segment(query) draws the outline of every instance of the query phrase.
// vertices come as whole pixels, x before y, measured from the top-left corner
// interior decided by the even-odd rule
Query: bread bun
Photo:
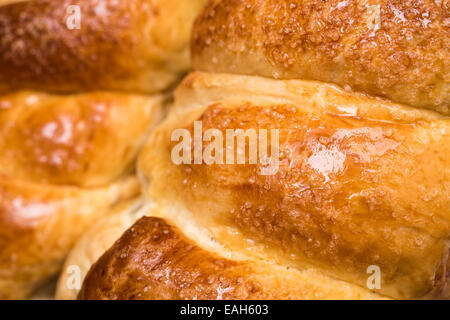
[[[113,212],[116,207],[140,196],[140,187],[135,176],[135,159],[149,133],[166,113],[167,94],[161,92],[172,87],[190,67],[189,44],[192,22],[206,0],[84,0],[80,1],[58,0],[0,0],[0,299],[26,298],[41,285],[57,274],[71,248],[84,231],[98,219]]]
[[[379,96],[412,106],[431,109],[450,116],[450,42],[449,5],[447,1],[424,0],[419,2],[412,0],[378,0],[372,1],[354,0],[348,1],[332,0],[326,1],[302,0],[212,0],[196,22],[192,43],[194,65],[197,70],[213,72],[258,75],[280,79],[295,79],[316,80],[334,83],[346,88]]]
[[[83,0],[76,3],[79,7],[81,20],[80,29],[68,29],[67,22],[74,13],[67,9],[75,3],[70,0],[33,0],[0,6],[0,92],[21,89],[43,90],[58,92],[68,92],[92,90],[110,90],[129,91],[137,93],[155,93],[168,88],[176,82],[182,73],[187,71],[190,65],[188,49],[192,22],[206,0],[129,0],[125,1],[107,0]]]
[[[228,259],[205,249],[185,236],[180,229],[171,226],[161,219],[149,217],[143,217],[118,240],[96,263],[90,270],[79,295],[79,299],[97,300],[102,299],[137,300],[172,300],[251,299],[334,299],[338,297],[344,299],[382,299],[368,290],[320,275],[311,270],[300,271],[262,262],[245,260],[237,261]]]
[[[138,170],[145,183],[145,195],[168,210],[162,210],[171,222],[179,219],[195,221],[226,247],[270,261],[300,269],[313,267],[335,278],[366,287],[368,266],[376,265],[382,270],[381,294],[396,298],[420,298],[445,288],[445,273],[449,251],[450,209],[450,121],[445,117],[432,112],[415,109],[340,90],[336,87],[322,83],[294,80],[285,81],[235,75],[196,73],[189,75],[177,90],[174,111],[168,119],[155,130],[139,158]],[[172,141],[172,132],[183,127],[193,134],[193,123],[196,119],[203,122],[203,133],[212,128],[225,134],[230,129],[279,129],[279,169],[272,175],[260,175],[265,164],[249,165],[247,152],[245,165],[231,164],[174,164],[171,153],[177,143]],[[215,151],[226,155],[226,144]],[[185,221],[176,225],[184,231]],[[203,151],[210,144],[204,142]]]
[[[450,206],[450,150],[448,20],[448,3],[425,0],[420,5],[415,1],[335,1],[211,0],[196,22],[192,44],[194,65],[198,71],[191,73],[176,90],[175,102],[167,119],[153,131],[138,159],[138,172],[144,191],[144,201],[153,208],[121,237],[89,270],[78,298],[83,299],[404,299],[449,298]],[[372,270],[377,270],[379,283],[373,287],[370,282]],[[257,149],[246,143],[256,139]],[[258,161],[251,163],[251,157],[256,154]]]
[[[26,297],[58,272],[68,251],[88,226],[120,202],[137,196],[141,190],[133,173],[133,166],[135,158],[150,130],[162,117],[164,96],[147,97],[143,96],[101,92],[59,96],[34,92],[19,92],[0,96],[0,299],[16,299]]]
[[[161,95],[148,96],[106,92],[98,92],[68,95],[55,95],[38,92],[21,92],[0,96],[0,174],[31,182],[61,185],[66,184],[87,187],[103,186],[120,177],[126,171],[134,171],[133,164],[138,152],[154,125],[160,121],[164,114],[165,97]]]
[[[140,220],[92,267],[85,280],[79,299],[358,299],[447,297],[448,230],[450,226],[448,169],[450,165],[449,133],[450,123],[445,116],[383,101],[364,95],[346,92],[334,86],[310,81],[288,80],[284,81],[238,75],[195,73],[187,77],[177,90],[175,105],[170,116],[152,134],[139,158],[138,171],[143,183],[145,200],[158,208],[145,214],[154,217]],[[227,129],[280,128],[279,169],[275,175],[260,175],[262,165],[174,164],[171,158],[174,144],[170,137],[175,129],[186,128],[192,132],[194,120],[202,120],[204,130],[215,128],[225,133]],[[378,266],[382,274],[381,288],[373,293],[366,288],[369,266]]]
[[[44,285],[58,273],[69,250],[85,230],[99,218],[106,214],[117,204],[137,196],[140,190],[138,182],[134,176],[128,176],[108,185],[91,189],[87,189],[71,186],[58,186],[32,183],[0,176],[0,299],[22,299],[26,298],[42,285]]]

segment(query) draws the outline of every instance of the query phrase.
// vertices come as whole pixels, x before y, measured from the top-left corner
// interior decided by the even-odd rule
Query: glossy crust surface
[[[163,116],[164,97],[159,95],[153,96],[145,96],[106,92],[98,92],[68,95],[55,95],[36,92],[23,91],[0,96],[0,174],[39,183],[74,185],[84,187],[104,186],[118,178],[127,170],[131,171],[133,163],[141,146],[152,128]]]
[[[145,184],[145,194],[166,209],[164,216],[182,229],[187,219],[208,230],[213,238],[225,246],[262,259],[297,268],[313,267],[338,279],[365,286],[368,266],[378,266],[382,273],[381,294],[396,298],[419,298],[442,295],[447,279],[450,226],[450,119],[435,113],[394,104],[366,96],[343,91],[333,86],[315,82],[291,80],[272,80],[264,78],[221,74],[193,73],[185,80],[177,91],[173,113],[152,135],[139,160],[139,172]],[[226,137],[226,129],[279,129],[279,170],[273,175],[261,176],[262,164],[248,165],[248,151],[245,165],[193,164],[175,165],[171,158],[173,149],[179,142],[171,138],[175,129],[186,129],[194,136],[192,123],[201,119],[204,133],[211,128],[218,129]],[[203,152],[211,144],[203,142]]]
[[[71,247],[89,225],[112,210],[115,205],[139,195],[140,187],[132,169],[136,156],[151,128],[162,118],[164,98],[160,96],[149,97],[99,92],[61,96],[32,92],[19,92],[0,97],[0,299],[16,299],[25,298],[48,279],[56,275]]]
[[[381,298],[366,290],[307,271],[303,272],[257,261],[234,261],[205,250],[189,239],[177,228],[158,218],[144,217],[129,229],[93,266],[87,275],[78,298],[93,300],[103,299],[140,300],[166,299],[171,300],[194,299],[207,300],[224,299],[228,300],[241,299],[331,299],[335,298],[350,299],[372,299]]]
[[[327,1],[307,0],[212,0],[197,20],[192,41],[193,58],[195,69],[203,71],[266,76],[281,79],[293,79],[316,80],[334,83],[346,88],[383,97],[412,106],[431,109],[450,115],[450,6],[448,1],[422,0],[331,0]]]
[[[35,184],[25,181],[15,180],[0,176],[0,299],[24,299],[36,289],[51,279],[61,269],[64,259],[73,245],[84,231],[95,221],[113,209],[116,204],[139,195],[140,187],[136,178],[132,176],[121,179],[116,182],[101,188],[88,189],[66,186],[58,186]]]
[[[63,92],[94,90],[112,90],[153,93],[163,90],[174,84],[189,67],[189,42],[192,23],[206,0],[129,0],[125,1],[107,0],[35,0],[10,4],[0,3],[0,91],[27,89]],[[81,20],[80,29],[70,30],[67,26],[67,21],[71,21],[75,11],[67,11],[71,5],[79,5]]]

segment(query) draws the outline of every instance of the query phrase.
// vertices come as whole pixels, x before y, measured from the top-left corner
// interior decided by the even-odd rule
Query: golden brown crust
[[[194,67],[203,71],[258,75],[284,79],[307,79],[331,82],[363,92],[389,98],[393,101],[408,104],[412,106],[437,110],[445,114],[450,115],[450,9],[448,1],[418,0],[333,0],[327,1],[301,0],[212,0],[196,22],[192,43]]]
[[[64,259],[75,242],[93,221],[106,214],[117,204],[138,195],[140,191],[139,183],[135,177],[130,176],[104,187],[93,189],[81,189],[76,187],[41,185],[0,176],[0,299],[21,299],[25,298],[41,285],[44,284],[60,270]]]
[[[115,90],[153,93],[165,89],[174,83],[189,66],[189,58],[188,47],[192,22],[206,0],[129,0],[125,1],[103,0],[36,0],[0,6],[0,91],[27,89],[66,92],[93,90]],[[66,10],[72,5],[79,5],[81,14],[81,29],[69,30],[66,23],[71,13]]]
[[[162,118],[164,98],[160,96],[146,96],[100,92],[59,96],[33,92],[19,92],[0,96],[0,174],[8,175],[31,182],[72,185],[83,187],[105,186],[130,170],[139,150],[152,127]]]
[[[163,96],[145,96],[98,92],[60,96],[34,92],[21,92],[0,96],[0,298],[24,298],[40,285],[56,274],[69,250],[85,229],[98,218],[106,214],[117,204],[138,195],[140,188],[132,169],[138,152],[149,131],[162,117],[164,100]]]
[[[30,1],[0,0],[0,92],[5,94],[0,97],[0,298],[25,298],[38,286],[56,274],[71,247],[84,230],[99,217],[111,212],[112,208],[121,202],[136,197],[140,190],[133,171],[136,157],[143,142],[152,128],[163,116],[164,96],[142,96],[137,93],[156,93],[171,87],[189,67],[189,41],[192,22],[206,0],[130,0],[126,1],[106,0],[38,0]],[[80,8],[81,28],[70,30],[66,23],[75,13],[67,10],[75,4]],[[112,91],[134,92],[133,94],[117,93]],[[65,93],[63,95],[47,94],[47,92]]]
[[[298,271],[254,261],[233,261],[204,250],[187,238],[176,228],[159,218],[143,217],[133,226],[100,258],[87,275],[78,299],[104,299],[137,300],[168,299],[173,300],[190,299],[210,300],[219,299],[231,300],[238,299],[323,299],[343,298],[347,294],[349,298],[375,299],[380,298],[366,290],[355,288],[335,280],[317,277],[308,277]]]
[[[146,188],[146,195],[171,210],[167,210],[171,220],[184,213],[201,226],[208,229],[219,242],[236,250],[242,249],[242,242],[250,239],[262,248],[258,254],[264,258],[301,268],[310,265],[337,278],[364,286],[367,279],[367,268],[372,265],[379,266],[382,272],[381,293],[397,298],[418,298],[441,286],[439,266],[447,264],[450,232],[450,119],[432,112],[418,110],[342,91],[329,85],[295,80],[284,81],[253,77],[196,73],[187,78],[178,90],[174,112],[152,135],[139,160],[140,174],[150,183]],[[192,132],[193,120],[202,120],[203,132],[210,128],[218,129],[226,136],[226,129],[280,129],[280,170],[271,176],[259,175],[262,164],[254,165],[245,165],[175,165],[171,159],[171,151],[178,142],[170,142],[174,129],[185,128]]]

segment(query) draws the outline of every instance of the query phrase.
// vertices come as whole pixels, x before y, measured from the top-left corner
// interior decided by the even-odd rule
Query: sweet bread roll
[[[164,96],[146,96],[100,92],[59,96],[42,93],[21,91],[0,97],[0,299],[23,298],[58,272],[68,251],[86,228],[98,218],[104,215],[116,205],[139,194],[140,187],[133,173],[133,163],[140,148],[149,131],[162,117]]]
[[[134,176],[128,176],[108,185],[91,189],[87,189],[71,186],[59,186],[31,183],[0,176],[0,299],[22,299],[27,297],[36,289],[45,284],[59,272],[64,259],[72,246],[82,233],[95,221],[110,211],[114,206],[122,201],[135,197],[139,194],[140,188]]]
[[[300,271],[262,262],[241,260],[236,262],[204,249],[188,238],[178,229],[157,218],[143,217],[117,241],[112,248],[103,255],[90,270],[79,295],[79,299],[127,299],[165,299],[169,300],[192,299],[305,299],[333,299],[337,297],[349,299],[379,299],[383,298],[353,285],[319,275],[312,270]]]
[[[120,177],[126,171],[132,171],[135,158],[144,141],[155,124],[160,121],[164,113],[163,105],[165,97],[161,95],[149,96],[101,92],[67,95],[55,95],[43,93],[23,91],[0,96],[0,174],[38,183],[75,185],[81,187],[90,187],[103,186]]]
[[[173,113],[152,135],[139,159],[139,171],[145,186],[145,195],[164,208],[162,217],[174,222],[183,232],[188,221],[204,229],[223,246],[265,260],[300,269],[314,268],[329,276],[366,287],[368,266],[378,266],[382,272],[380,294],[395,298],[417,298],[440,295],[446,284],[450,228],[450,120],[439,114],[382,101],[368,96],[346,92],[334,86],[315,82],[292,80],[285,81],[235,75],[195,73],[187,77],[178,89]],[[272,175],[262,175],[263,163],[249,164],[249,148],[235,152],[245,152],[246,164],[174,164],[173,151],[179,142],[174,142],[172,134],[177,129],[187,129],[194,138],[194,121],[202,121],[203,134],[213,128],[226,135],[229,129],[279,129],[279,164]],[[214,144],[216,154],[227,155],[227,145]],[[203,142],[203,155],[214,142]],[[188,152],[195,153],[193,143]]]
[[[59,92],[68,92],[92,90],[112,90],[153,93],[163,90],[174,84],[190,65],[188,49],[192,22],[206,0],[129,0],[125,1],[107,0],[84,0],[75,2],[70,0],[33,0],[10,4],[0,2],[0,92],[19,89],[45,90]],[[71,29],[67,26],[76,21],[78,12],[70,9],[73,4],[79,6],[80,29]]]
[[[24,298],[39,286],[57,273],[70,249],[83,232],[99,218],[112,212],[116,206],[138,196],[141,191],[133,170],[137,153],[154,125],[163,117],[166,98],[159,94],[173,85],[190,67],[188,47],[192,22],[206,0],[131,0],[127,1],[101,0],[70,1],[66,0],[0,0],[0,121],[0,298]]]
[[[308,0],[212,0],[197,21],[193,38],[193,59],[195,68],[202,71],[256,75],[285,79],[303,79],[330,82],[359,91],[388,98],[394,101],[417,107],[432,109],[450,116],[450,9],[448,1],[424,0],[419,2],[414,0],[351,0],[347,1],[335,0],[324,1]]]
[[[84,233],[82,237],[73,248],[66,260],[57,284],[56,299],[61,300],[75,300],[81,288],[81,284],[92,265],[113,245],[115,241],[121,237],[123,233],[135,223],[146,211],[142,210],[142,199],[136,199],[125,203],[117,207],[109,214],[92,225],[87,232]]]
[[[115,213],[101,219],[87,231],[73,249],[66,261],[57,286],[56,299],[69,300],[77,298],[86,299],[253,299],[337,299],[386,299],[365,289],[326,277],[312,270],[299,271],[271,264],[252,261],[244,261],[236,262],[229,259],[232,255],[208,240],[199,242],[204,247],[209,247],[219,254],[213,254],[206,249],[199,246],[180,231],[158,218],[144,218],[133,226],[136,221],[143,216],[158,216],[151,204],[144,207],[142,201],[132,201],[116,208]],[[136,288],[136,276],[132,276],[118,288],[111,288],[115,291],[95,289],[117,281],[116,277],[123,277],[126,270],[135,270],[139,273],[145,272],[138,280],[142,288]],[[161,255],[160,264],[150,272],[141,268],[141,259],[146,259],[150,255]],[[183,270],[179,277],[168,277],[162,281],[158,276],[161,267],[169,267],[172,271]],[[126,246],[130,250],[126,252],[127,260],[116,269],[110,266],[116,258],[125,251]],[[233,283],[233,292],[221,283],[224,276]],[[75,284],[82,283],[91,268],[82,294]],[[182,229],[200,234],[203,232],[185,224]],[[188,289],[193,285],[202,287],[201,292]],[[108,276],[99,275],[103,269],[109,270]],[[103,257],[104,253],[119,239],[109,253]],[[182,252],[186,253],[181,262],[178,258]],[[246,277],[254,274],[254,279],[247,281]],[[246,271],[246,276],[241,275],[242,269]],[[165,239],[159,238],[161,234],[166,235]],[[124,236],[121,235],[132,226]],[[74,273],[74,266],[79,274]],[[171,245],[175,241],[178,245]],[[73,278],[80,275],[80,279]],[[146,242],[151,239],[150,245]],[[266,277],[273,274],[272,278]],[[172,231],[169,236],[168,230]]]
[[[450,206],[450,141],[447,2],[426,0],[419,5],[416,1],[332,1],[212,0],[197,20],[192,45],[194,65],[198,70],[187,77],[176,91],[175,103],[168,117],[151,135],[138,161],[138,172],[144,191],[144,200],[154,208],[124,234],[89,270],[78,298],[83,299],[363,299],[391,298],[396,299],[449,298]],[[370,286],[371,270],[378,270],[378,285]]]

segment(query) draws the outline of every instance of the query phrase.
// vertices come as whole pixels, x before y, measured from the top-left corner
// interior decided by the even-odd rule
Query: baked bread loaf
[[[161,95],[148,96],[106,92],[96,92],[61,96],[37,92],[22,91],[0,96],[0,175],[7,176],[36,183],[42,183],[60,185],[68,184],[86,188],[93,188],[105,185],[129,172],[134,170],[134,161],[139,150],[154,125],[163,118],[165,97]]]
[[[67,23],[75,13],[67,10],[74,2],[70,0],[34,0],[0,6],[0,92],[18,89],[27,89],[66,92],[93,90],[108,90],[129,91],[137,93],[155,93],[168,88],[177,81],[182,73],[187,71],[190,65],[188,48],[192,23],[206,0],[129,0],[125,1],[107,0],[84,0],[75,2],[80,7],[80,29],[69,29]]]
[[[349,93],[331,85],[299,80],[276,80],[235,75],[194,73],[177,89],[176,102],[170,117],[154,131],[139,159],[139,172],[145,187],[145,197],[160,209],[148,214],[164,219],[176,235],[184,233],[188,239],[183,241],[202,249],[198,256],[229,250],[239,257],[222,254],[226,261],[251,261],[249,270],[238,268],[241,279],[260,278],[257,270],[261,264],[290,273],[305,272],[322,278],[324,282],[304,279],[293,281],[286,275],[285,289],[281,290],[275,283],[282,283],[283,272],[270,272],[281,276],[274,283],[260,282],[261,286],[254,295],[248,293],[246,281],[230,284],[228,280],[205,283],[203,279],[229,273],[218,267],[215,274],[210,267],[194,269],[187,263],[179,264],[178,249],[168,249],[166,242],[155,241],[152,234],[154,227],[144,233],[133,235],[141,225],[152,225],[152,219],[135,226],[90,270],[80,298],[160,298],[218,298],[213,294],[218,286],[235,288],[222,298],[256,299],[263,298],[295,298],[343,299],[374,298],[366,288],[368,266],[378,266],[382,273],[379,297],[404,298],[446,297],[449,220],[450,121],[445,116],[384,101],[356,93]],[[192,132],[194,120],[202,120],[204,130],[215,128],[225,133],[225,129],[280,128],[280,170],[273,176],[260,175],[262,165],[174,164],[171,158],[174,145],[170,138],[175,129],[186,128]],[[174,275],[175,291],[156,288],[165,283],[158,270],[173,263],[173,269],[201,276],[192,278]],[[143,261],[161,254],[156,267],[146,265]],[[140,274],[135,270],[142,270],[142,280],[136,282],[126,273]],[[299,284],[316,286],[311,292]],[[194,264],[197,260],[188,256],[184,258]],[[129,279],[123,284],[111,279]]]
[[[271,261],[297,268],[314,267],[333,277],[366,286],[368,266],[377,266],[383,271],[380,293],[396,298],[419,298],[445,288],[450,228],[450,120],[436,113],[413,109],[361,95],[346,92],[326,84],[293,80],[286,81],[236,75],[195,73],[189,76],[178,89],[175,110],[171,117],[156,129],[139,159],[140,176],[147,181],[146,196],[171,209],[162,211],[172,221],[180,220],[176,225],[182,229],[187,220],[193,220],[224,246]],[[201,119],[204,132],[210,129],[220,130],[225,138],[228,129],[266,129],[279,128],[279,169],[274,175],[261,175],[264,164],[252,165],[212,164],[173,164],[171,152],[176,143],[170,137],[176,128],[186,128],[193,133],[193,123]],[[225,144],[221,150],[224,156],[227,152]]]
[[[24,1],[0,0],[0,299],[26,298],[41,285],[57,274],[71,248],[85,230],[101,217],[114,212],[117,207],[139,196],[140,186],[135,175],[135,162],[138,152],[153,127],[163,118],[168,98],[162,91],[170,88],[189,69],[189,44],[192,22],[206,0],[134,0],[126,1],[104,0],[83,0],[79,1],[43,0]],[[79,29],[71,27],[69,22],[79,18]],[[72,5],[76,5],[79,11],[73,10]]]
[[[79,299],[118,299],[122,300],[139,299],[153,300],[157,299],[176,300],[187,299],[191,300],[220,299],[330,299],[337,297],[345,299],[380,299],[380,297],[354,285],[323,276],[311,270],[288,269],[272,264],[257,261],[231,260],[210,251],[205,250],[185,237],[180,230],[167,224],[165,220],[152,217],[143,217],[116,242],[113,247],[104,254],[91,270],[79,295]]]
[[[255,260],[249,261],[238,255],[238,261],[231,260],[230,257],[237,258],[234,254],[206,238],[202,239],[200,246],[164,220],[154,216],[162,216],[151,204],[146,206],[140,201],[133,201],[117,208],[113,214],[103,218],[90,228],[72,250],[66,262],[58,282],[56,299],[69,300],[77,298],[85,299],[243,299],[334,299],[338,296],[342,299],[386,299],[363,288],[327,277],[311,269],[301,271]],[[83,282],[73,276],[79,276],[82,281],[92,267],[83,291],[73,281]],[[111,283],[115,283],[126,274],[126,280],[119,284],[111,287]],[[187,224],[182,226],[184,230],[199,231]],[[144,261],[153,261],[145,268],[141,268]],[[81,274],[73,274],[74,266]],[[165,277],[161,278],[162,270],[170,270],[164,272]],[[253,278],[247,279],[243,272]],[[119,256],[122,263],[116,264]],[[233,291],[228,287],[233,285]],[[225,278],[227,284],[222,283]],[[144,287],[138,286],[141,282]]]
[[[92,93],[58,96],[43,93],[21,92],[0,96],[0,298],[24,298],[36,288],[58,272],[68,251],[84,230],[92,223],[120,202],[137,196],[141,190],[134,175],[133,163],[139,150],[150,129],[161,119],[164,99],[161,95],[152,97],[115,93]]]
[[[139,158],[138,169],[146,200],[153,208],[121,237],[89,270],[78,298],[85,299],[398,299],[448,298],[450,234],[450,152],[448,17],[448,3],[424,0],[421,6],[415,1],[360,1],[332,1],[212,0],[196,22],[192,46],[194,66],[201,71],[190,74],[176,90],[175,103],[168,118],[154,130]],[[251,163],[250,156],[256,152],[249,144],[236,148],[236,141],[250,141],[253,136],[274,158],[268,162],[260,152],[257,163]],[[379,270],[379,286],[369,286],[371,270]],[[179,148],[181,137],[188,139],[187,147]],[[227,137],[233,129],[242,131],[237,136]],[[373,14],[373,26],[369,27],[369,14]],[[174,155],[182,155],[182,161],[174,161]]]
[[[339,0],[320,1],[312,0],[216,0],[210,2],[196,25],[193,39],[194,65],[199,70],[212,72],[233,73],[273,77],[277,79],[295,79],[316,80],[338,84],[343,87],[387,98],[408,105],[436,110],[450,116],[450,9],[448,1],[423,0],[419,2],[414,0],[376,0],[372,1],[358,0],[343,1]]]

